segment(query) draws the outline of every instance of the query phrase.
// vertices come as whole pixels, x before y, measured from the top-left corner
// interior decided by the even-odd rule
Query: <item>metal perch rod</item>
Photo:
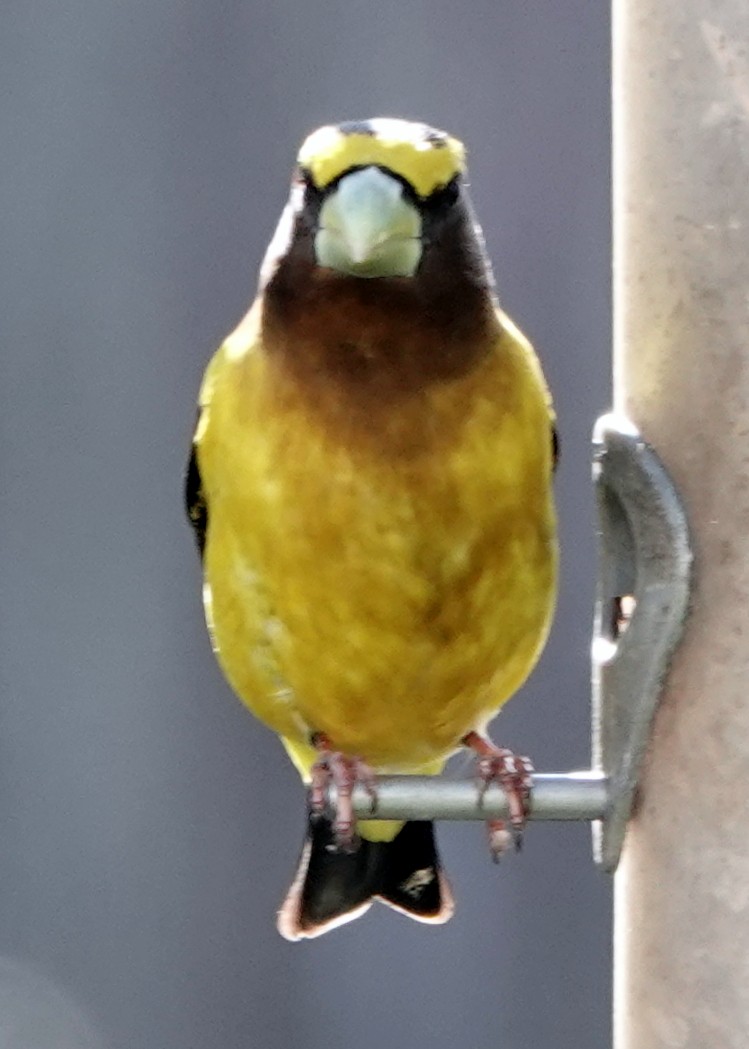
[[[426,776],[388,776],[378,780],[378,796],[376,813],[371,812],[372,801],[363,786],[357,784],[353,793],[354,810],[358,818],[392,819],[481,820],[508,817],[507,797],[497,784],[490,785],[480,804],[476,782],[471,780],[452,780]],[[609,801],[608,781],[602,773],[588,770],[565,773],[534,774],[529,819],[547,821],[598,820],[606,818]],[[335,789],[331,787],[329,795],[331,803],[335,803]]]

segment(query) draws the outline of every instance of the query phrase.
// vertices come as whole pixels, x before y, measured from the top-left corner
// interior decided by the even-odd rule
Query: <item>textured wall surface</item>
[[[589,0],[480,0],[465,7],[450,3],[202,3],[197,0],[27,0],[0,13],[3,161],[0,170],[0,385],[1,410],[0,617],[0,1042],[11,1049],[48,1049],[44,1038],[12,1040],[16,1017],[48,1018],[50,1047],[195,1049],[495,1046],[505,1049],[601,1049],[609,1040],[610,884],[592,866],[587,827],[531,827],[523,854],[493,868],[479,826],[442,826],[439,834],[459,905],[454,921],[439,931],[418,926],[382,909],[314,944],[288,945],[274,932],[274,913],[293,868],[302,834],[302,792],[279,746],[234,700],[212,659],[202,620],[196,555],[181,512],[181,479],[199,378],[211,351],[241,315],[254,291],[256,270],[284,199],[293,157],[302,134],[323,121],[385,113],[422,118],[459,134],[469,144],[473,190],[505,306],[538,346],[558,405],[564,446],[559,482],[564,582],[554,634],[536,675],[499,720],[494,733],[551,772],[588,763],[588,657],[594,564],[589,463],[589,427],[609,399],[609,106],[607,5]]]
[[[707,1046],[744,1049],[749,1031],[749,734],[747,612],[749,601],[749,198],[749,9],[743,0],[618,0],[615,168],[618,209],[616,303],[617,400],[659,450],[682,495],[694,535],[697,573],[692,612],[656,722],[639,815],[631,828],[617,881],[617,1049],[703,1049]]]

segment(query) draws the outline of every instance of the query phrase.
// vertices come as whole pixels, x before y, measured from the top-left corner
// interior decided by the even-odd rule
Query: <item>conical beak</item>
[[[401,183],[376,167],[370,166],[346,175],[322,204],[315,241],[315,253],[318,264],[351,275],[363,277],[409,277],[414,275],[421,259],[421,217],[416,207],[404,197]]]

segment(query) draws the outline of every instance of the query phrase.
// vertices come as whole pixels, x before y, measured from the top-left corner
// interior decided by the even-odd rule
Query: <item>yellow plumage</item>
[[[303,145],[298,158],[299,164],[310,172],[316,186],[321,188],[327,185],[345,170],[355,166],[380,165],[405,178],[419,196],[424,197],[449,181],[464,163],[465,151],[462,143],[444,133],[430,139],[424,137],[421,124],[407,125],[401,120],[380,119],[370,122],[366,133],[354,131],[343,135],[335,126],[327,126],[310,135]]]
[[[306,775],[314,755],[308,739],[313,730],[327,734],[342,751],[359,755],[379,769],[415,772],[444,761],[467,731],[485,723],[526,678],[546,637],[555,593],[554,518],[550,495],[551,454],[548,398],[531,348],[505,318],[498,319],[493,352],[465,378],[436,386],[394,408],[377,443],[344,441],[313,425],[308,404],[259,348],[257,309],[212,360],[201,396],[203,415],[197,442],[199,463],[213,522],[205,559],[206,599],[217,655],[230,683],[252,712],[283,737]]]
[[[308,140],[299,156],[305,196],[297,183],[264,269],[265,292],[211,361],[203,383],[194,452],[200,492],[191,514],[195,523],[208,511],[203,580],[206,615],[218,660],[237,695],[281,740],[306,782],[318,755],[311,740],[317,734],[381,772],[437,773],[466,735],[484,725],[529,675],[545,640],[554,606],[556,579],[555,519],[551,493],[553,412],[534,350],[493,301],[478,240],[459,193],[464,148],[455,140],[421,125],[376,121],[320,130]],[[316,924],[294,897],[295,918],[281,918],[285,936],[316,935]],[[367,822],[359,830],[370,842],[394,839],[402,824]],[[445,920],[452,906],[442,881],[443,903],[423,911],[422,920]],[[345,889],[346,906],[318,915],[321,926],[361,904]],[[368,891],[408,910],[416,909],[374,886]],[[422,229],[423,249],[414,250],[413,229]]]

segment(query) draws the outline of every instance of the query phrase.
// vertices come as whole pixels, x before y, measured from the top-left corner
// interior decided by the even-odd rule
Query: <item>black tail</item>
[[[432,823],[424,821],[408,821],[391,842],[372,842],[362,839],[356,851],[349,853],[336,851],[331,822],[323,817],[311,817],[297,873],[278,915],[278,929],[287,940],[315,937],[364,913],[375,898],[416,920],[436,924],[446,922],[453,912],[453,898],[437,854]]]

